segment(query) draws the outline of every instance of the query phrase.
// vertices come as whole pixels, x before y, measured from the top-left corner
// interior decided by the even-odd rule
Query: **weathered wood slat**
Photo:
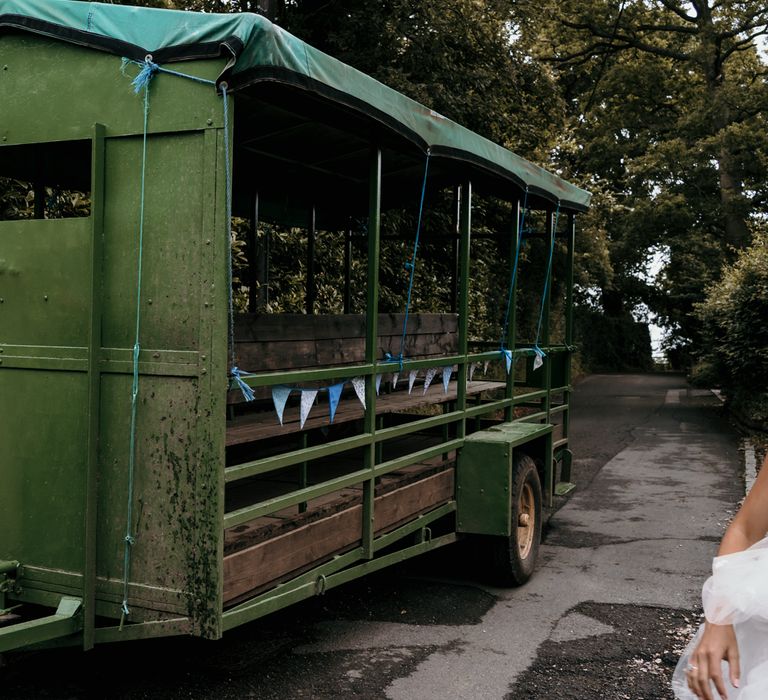
[[[286,406],[281,426],[274,411],[259,412],[240,417],[227,426],[226,445],[231,446],[301,431],[298,406]],[[403,411],[421,406],[457,400],[457,381],[451,380],[446,394],[440,380],[437,376],[426,395],[422,395],[422,386],[416,385],[411,395],[402,389],[389,394],[383,392],[376,400],[376,414],[385,414]],[[338,406],[333,423],[338,424],[363,418],[364,409],[353,393],[345,393]],[[325,402],[314,406],[304,426],[305,430],[329,425],[329,405]],[[468,384],[467,395],[473,395],[485,391],[503,388],[506,385],[502,382],[482,381],[475,381]],[[398,386],[407,385],[407,378],[401,379]]]
[[[224,604],[237,600],[252,591],[278,581],[286,575],[320,563],[336,553],[356,544],[361,539],[362,505],[356,505],[274,538],[224,557]],[[376,498],[374,506],[376,534],[380,534],[415,516],[451,500],[454,493],[454,470],[449,469]]]

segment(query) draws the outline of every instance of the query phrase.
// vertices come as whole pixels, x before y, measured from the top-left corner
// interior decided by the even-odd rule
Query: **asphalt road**
[[[668,698],[667,680],[682,638],[692,627],[701,587],[725,524],[743,492],[737,437],[722,417],[718,400],[708,392],[690,392],[681,377],[670,375],[594,375],[581,382],[575,391],[572,429],[573,477],[579,488],[550,521],[536,574],[526,586],[512,590],[488,587],[460,549],[452,547],[341,588],[234,631],[220,642],[174,639],[96,648],[92,653],[58,650],[14,656],[0,674],[0,695],[4,698],[122,699],[155,698],[387,698],[395,700],[594,698]]]

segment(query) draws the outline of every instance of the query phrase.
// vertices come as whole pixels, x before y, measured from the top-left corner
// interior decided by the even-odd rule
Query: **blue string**
[[[400,351],[398,356],[394,356],[390,353],[385,353],[385,361],[390,362],[398,362],[401,371],[403,367],[405,342],[407,334],[407,325],[414,281],[417,255],[421,229],[422,225],[423,212],[428,174],[430,152],[428,149],[426,157],[417,224],[416,233],[413,252],[411,260],[405,264],[405,268],[410,271],[406,305],[403,324],[400,346]]]
[[[517,232],[517,237],[515,257],[511,275],[505,314],[500,341],[500,350],[503,352],[506,348],[506,343],[512,299],[518,270],[519,258],[523,237],[523,232],[527,208],[528,190],[526,187],[521,219],[519,223],[519,229]]]
[[[121,609],[121,628],[130,611],[128,605],[128,588],[130,573],[132,548],[135,542],[132,532],[132,516],[135,466],[137,409],[139,390],[139,369],[141,314],[141,294],[142,282],[145,193],[148,132],[148,123],[150,106],[149,97],[149,83],[152,73],[148,71],[142,83],[144,94],[143,138],[140,193],[138,254],[137,273],[136,314],[135,340],[133,348],[133,370],[131,400],[130,436],[129,449],[127,517],[124,554],[123,599]]]
[[[543,291],[541,299],[540,311],[535,342],[533,348],[534,353],[543,359],[546,355],[542,349],[538,345],[542,326],[546,300],[549,288],[555,244],[555,233],[557,229],[559,216],[560,202],[558,201],[553,228],[550,233],[550,245],[549,258]]]

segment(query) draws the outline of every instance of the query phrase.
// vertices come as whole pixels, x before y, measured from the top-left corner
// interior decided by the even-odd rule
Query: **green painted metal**
[[[91,220],[92,224],[91,247],[90,312],[88,338],[88,449],[85,491],[83,538],[84,550],[83,581],[83,648],[87,650],[93,647],[95,635],[95,608],[97,515],[98,454],[101,377],[101,321],[102,317],[101,300],[102,278],[104,202],[105,184],[105,148],[106,128],[100,124],[95,124],[93,133],[91,175]]]
[[[91,215],[83,219],[0,221],[0,402],[4,471],[0,502],[0,605],[27,603],[57,608],[63,599],[77,599],[55,614],[0,638],[6,649],[28,644],[77,643],[89,648],[95,643],[178,634],[217,638],[227,629],[390,564],[452,542],[463,532],[508,533],[510,467],[515,448],[530,451],[543,464],[545,500],[563,485],[554,486],[550,417],[562,413],[566,437],[556,443],[565,475],[572,319],[568,310],[565,346],[549,345],[549,298],[541,344],[548,357],[525,394],[514,396],[515,379],[509,376],[503,400],[477,396],[469,406],[466,386],[470,362],[501,361],[498,349],[470,353],[468,316],[472,255],[472,181],[481,169],[486,177],[539,182],[538,205],[567,192],[583,196],[436,116],[415,113],[400,123],[414,134],[437,123],[436,159],[455,159],[440,148],[456,137],[472,156],[469,166],[456,156],[456,185],[460,184],[456,239],[445,238],[457,261],[458,352],[450,356],[403,361],[403,372],[458,364],[457,399],[443,404],[442,413],[388,426],[376,414],[376,374],[393,371],[392,364],[379,361],[377,343],[381,199],[386,154],[376,142],[367,145],[369,156],[365,362],[350,366],[261,373],[245,380],[254,387],[365,377],[366,408],[360,433],[316,445],[303,433],[295,450],[269,457],[256,446],[246,460],[225,468],[227,345],[227,257],[226,184],[222,101],[213,88],[164,74],[153,77],[149,126],[144,283],[141,301],[142,325],[134,519],[137,531],[129,589],[131,616],[122,630],[100,618],[119,618],[131,377],[143,110],[129,83],[114,55],[20,33],[2,35],[0,63],[9,65],[0,82],[0,102],[14,106],[0,128],[1,146],[75,139],[90,142]],[[359,546],[228,610],[224,609],[224,530],[356,484],[364,488]],[[410,519],[391,532],[375,536],[375,485],[378,477],[459,450],[456,499]],[[288,493],[225,512],[227,486],[296,465],[304,470],[299,485]],[[331,479],[311,484],[313,461],[354,452],[358,463]],[[213,79],[226,68],[223,57],[185,62],[183,71]],[[509,419],[525,404],[535,405],[535,414],[504,424],[501,429],[466,434],[502,412]],[[381,97],[390,94],[352,72],[347,95],[371,89],[369,106],[382,109]],[[314,70],[325,67],[330,73],[313,79],[338,88],[340,64],[310,51]],[[442,437],[406,454],[388,448],[423,431]],[[30,0],[23,12],[44,13],[67,2]],[[232,15],[216,28],[193,13],[184,13],[202,32],[225,30]],[[569,217],[568,284],[573,285],[574,216]],[[228,130],[236,135],[235,115],[247,103],[233,93]],[[413,103],[398,99],[392,105],[395,123]],[[532,362],[531,346],[517,346],[515,359]],[[54,105],[69,105],[56,119],[39,119]],[[325,96],[359,117],[343,95]],[[0,15],[25,3],[0,0]],[[564,391],[565,405],[551,406],[551,395]],[[403,145],[401,156],[416,159],[412,143]],[[438,519],[443,537],[432,539],[430,528]],[[510,348],[516,339],[514,318],[507,339]],[[96,7],[95,13],[105,20],[113,10]],[[389,134],[386,149],[397,149],[398,140]],[[291,37],[281,48],[304,46]],[[263,24],[264,37],[276,30]],[[584,198],[570,204],[580,210]]]
[[[513,477],[512,470],[514,450],[518,448],[530,453],[528,446],[537,441],[548,440],[551,447],[552,425],[514,422],[501,424],[488,430],[475,433],[467,437],[460,452],[456,471],[457,485],[457,532],[466,533],[509,536],[511,532],[511,494]],[[547,479],[546,474],[550,465],[545,465],[545,483]],[[545,458],[547,450],[542,451]]]
[[[82,628],[82,602],[79,598],[61,597],[55,614],[37,619],[6,626],[0,628],[0,653],[20,648],[73,634]]]

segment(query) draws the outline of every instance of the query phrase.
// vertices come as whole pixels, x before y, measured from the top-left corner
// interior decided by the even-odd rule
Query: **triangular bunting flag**
[[[366,408],[365,393],[365,379],[362,377],[356,377],[351,380],[357,396],[363,406],[364,410]]]
[[[534,371],[540,368],[543,364],[543,358],[547,356],[544,351],[540,349],[536,344],[533,348],[533,350],[536,355],[534,359],[533,366]]]
[[[412,390],[417,374],[417,370],[412,370],[409,372],[408,385],[408,391],[409,395],[411,394]]]
[[[291,392],[291,388],[283,385],[277,385],[272,387],[272,397],[275,409],[281,425],[283,424],[283,415],[285,406],[288,398]]]
[[[300,426],[302,429],[313,405],[318,392],[315,390],[301,390],[300,417]]]
[[[328,387],[329,399],[329,407],[330,423],[333,423],[336,411],[345,382],[342,382]]]
[[[504,349],[502,352],[504,356],[506,367],[506,371],[508,375],[511,371],[512,361],[512,351],[508,349]]]
[[[490,360],[486,360],[483,364],[483,374],[486,375],[488,370]]]
[[[427,369],[424,382],[423,395],[425,395],[437,372],[436,367]]]
[[[468,375],[469,381],[470,383],[473,379],[473,377],[476,367],[477,367],[477,363],[471,363],[469,367]]]
[[[377,374],[376,377],[376,392],[377,396],[378,396],[380,392],[380,388],[382,380],[383,375],[381,374]]]
[[[449,384],[451,377],[452,371],[452,367],[448,366],[442,368],[442,380],[445,394],[447,393]]]
[[[393,373],[392,378],[392,387],[393,391],[396,388],[399,376],[399,373]]]

